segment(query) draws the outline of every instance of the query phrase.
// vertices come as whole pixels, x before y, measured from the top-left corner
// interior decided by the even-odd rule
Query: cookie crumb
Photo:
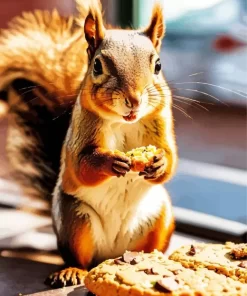
[[[247,269],[247,261],[242,261],[238,266],[238,267],[245,268]]]
[[[230,255],[235,259],[238,260],[238,259],[242,259],[247,258],[247,244],[242,243],[244,244],[239,244],[238,246],[234,248],[230,251]]]
[[[190,249],[188,253],[188,255],[194,256],[196,253],[196,249],[194,245],[191,245]]]

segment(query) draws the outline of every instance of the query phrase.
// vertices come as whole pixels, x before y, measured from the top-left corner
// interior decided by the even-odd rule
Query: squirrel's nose
[[[126,98],[125,99],[125,104],[128,108],[133,109],[138,109],[141,103],[141,98],[129,96]]]

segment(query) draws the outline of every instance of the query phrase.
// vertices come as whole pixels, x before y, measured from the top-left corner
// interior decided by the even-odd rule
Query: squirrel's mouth
[[[131,111],[127,116],[123,116],[124,120],[127,121],[132,121],[136,120],[137,116],[137,113],[133,111]]]

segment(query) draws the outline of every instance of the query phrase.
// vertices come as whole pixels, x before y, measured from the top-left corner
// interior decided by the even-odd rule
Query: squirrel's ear
[[[98,4],[97,6],[90,7],[90,8],[89,12],[85,20],[84,27],[84,29],[85,37],[88,43],[88,51],[90,60],[99,46],[105,35],[105,28],[103,23],[103,19],[102,15],[101,8]]]
[[[163,13],[163,9],[161,3],[157,2],[156,2],[153,8],[150,23],[146,29],[144,30],[144,34],[150,38],[153,44],[157,51],[159,51],[161,46],[162,40],[163,36],[164,38],[165,30],[165,26]]]

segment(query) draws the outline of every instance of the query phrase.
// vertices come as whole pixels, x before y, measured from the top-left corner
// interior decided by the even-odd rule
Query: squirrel
[[[86,11],[83,1],[78,0],[80,16],[75,23],[73,18],[61,21],[70,34],[50,34],[51,50],[41,48],[40,52],[44,54],[43,67],[47,67],[39,78],[34,65],[19,65],[11,66],[0,65],[0,73],[9,72],[1,89],[6,89],[6,84],[20,96],[20,86],[17,90],[12,85],[21,79],[35,85],[39,100],[38,106],[42,105],[53,115],[60,98],[66,104],[72,106],[72,114],[62,128],[62,134],[56,151],[61,158],[55,169],[51,166],[53,153],[47,152],[50,158],[45,164],[48,169],[53,169],[54,175],[50,180],[50,186],[46,188],[46,193],[51,201],[52,220],[59,251],[67,267],[47,277],[46,283],[54,287],[81,284],[85,276],[90,269],[106,259],[119,256],[127,250],[149,252],[155,249],[165,252],[169,245],[170,239],[175,227],[175,221],[169,196],[163,185],[174,176],[178,157],[173,123],[172,104],[172,94],[163,74],[159,54],[165,31],[163,8],[158,2],[154,4],[150,21],[146,28],[138,29],[130,29],[112,28],[104,23],[100,1],[92,1]],[[152,164],[145,167],[143,171],[137,172],[131,171],[131,159],[115,150],[125,153],[135,148],[152,145],[158,148],[160,153],[154,156]],[[38,137],[41,133],[38,132],[37,141],[31,144],[33,152],[37,143],[48,151],[52,150],[51,144],[43,145],[44,136]],[[36,31],[30,31],[22,37],[28,38],[29,52],[37,46],[31,39]],[[55,81],[47,65],[52,60],[59,72]],[[23,111],[28,122],[30,116],[33,120],[32,108],[23,102]],[[47,14],[43,18],[47,23],[56,18],[61,18],[54,12],[50,20]],[[34,161],[36,166],[34,172],[47,178]],[[35,22],[33,16],[26,14],[27,21]],[[19,145],[15,153],[24,157]],[[27,179],[34,175],[30,166],[30,172],[26,174]],[[54,59],[54,47],[60,55]],[[41,152],[38,160],[47,160]],[[68,104],[70,92],[72,95],[72,103]],[[61,38],[67,38],[67,42],[63,45]],[[8,45],[11,39],[8,32]],[[52,140],[56,142],[55,133]],[[35,127],[31,130],[35,133]]]
[[[70,282],[77,284],[90,268],[109,258],[120,256],[125,250],[150,252],[156,249],[162,251],[167,249],[174,226],[174,221],[170,200],[163,186],[173,175],[177,157],[173,130],[171,106],[171,93],[161,71],[161,63],[158,55],[164,33],[162,6],[156,3],[153,10],[148,28],[137,30],[105,29],[99,6],[91,6],[84,25],[85,38],[88,44],[87,50],[89,62],[88,69],[82,82],[80,91],[74,106],[71,120],[62,150],[61,161],[61,168],[53,196],[52,209],[54,226],[58,241],[59,250],[70,267],[51,275],[50,283],[54,285]],[[131,159],[125,155],[115,152],[116,149],[125,152],[138,147],[153,145],[162,151],[154,158],[153,163],[139,172],[131,172]]]

